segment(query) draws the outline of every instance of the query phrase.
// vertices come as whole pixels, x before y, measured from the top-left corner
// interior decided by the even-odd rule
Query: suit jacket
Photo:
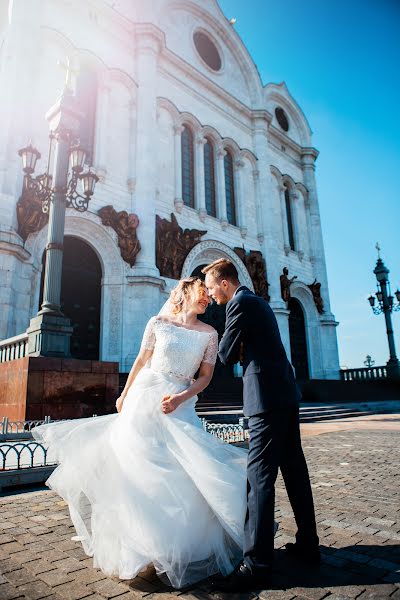
[[[265,300],[251,292],[246,286],[240,286],[233,297],[226,305],[226,327],[219,346],[219,358],[224,365],[233,364],[239,361],[240,346],[243,341],[244,354],[243,363],[243,405],[244,415],[248,417],[267,412],[275,407],[299,402],[300,393],[296,384],[293,370],[288,360],[282,343],[276,318],[270,306]]]

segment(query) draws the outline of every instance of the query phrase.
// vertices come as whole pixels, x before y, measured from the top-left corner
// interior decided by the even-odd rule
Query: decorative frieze
[[[244,248],[235,247],[234,250],[246,267],[249,273],[253,283],[255,293],[269,302],[270,298],[268,291],[269,286],[266,275],[266,265],[261,251],[251,250],[247,253]]]
[[[179,225],[174,214],[171,212],[171,222],[156,215],[156,264],[162,276],[178,280],[181,276],[182,268],[185,260],[190,251],[201,241],[201,237],[207,233],[207,231],[187,228],[183,230]]]
[[[103,225],[112,227],[118,235],[118,243],[123,260],[128,263],[131,267],[135,264],[137,255],[140,252],[141,246],[137,236],[137,228],[139,224],[139,220],[136,214],[129,214],[125,211],[117,212],[110,204],[98,210],[98,215],[100,216]]]
[[[24,190],[23,194],[18,201],[16,208],[18,224],[18,233],[25,242],[29,234],[39,231],[47,224],[49,216],[48,213],[43,213],[42,208],[42,202],[38,196],[33,192],[32,193],[28,190]]]

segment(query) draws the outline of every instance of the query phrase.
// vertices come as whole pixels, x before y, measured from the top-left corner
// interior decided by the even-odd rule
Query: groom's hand
[[[181,402],[178,396],[173,394],[169,395],[166,395],[162,398],[161,403],[161,408],[163,413],[166,414],[173,412],[179,406]]]

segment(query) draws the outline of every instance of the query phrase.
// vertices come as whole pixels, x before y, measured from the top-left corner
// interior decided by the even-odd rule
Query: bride
[[[48,446],[56,456],[58,466],[46,483],[68,503],[72,521],[85,552],[93,558],[93,564],[106,574],[132,580],[146,565],[153,564],[158,574],[165,573],[174,588],[181,588],[218,572],[228,575],[242,558],[243,530],[246,507],[246,451],[226,444],[205,431],[195,411],[197,396],[210,382],[217,356],[218,336],[214,329],[198,320],[197,316],[204,313],[210,301],[205,286],[199,278],[182,279],[170,295],[167,309],[151,319],[146,326],[140,351],[133,365],[125,387],[116,404],[119,414],[42,425],[33,430],[34,437]]]

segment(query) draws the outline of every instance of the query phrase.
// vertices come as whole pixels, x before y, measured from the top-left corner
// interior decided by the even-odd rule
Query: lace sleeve
[[[156,340],[155,333],[155,326],[156,318],[152,317],[148,322],[145,329],[143,336],[140,350],[153,350],[155,345]]]
[[[209,343],[206,348],[204,353],[202,362],[209,363],[207,364],[215,365],[217,357],[218,349],[218,333],[214,330],[210,335]]]

